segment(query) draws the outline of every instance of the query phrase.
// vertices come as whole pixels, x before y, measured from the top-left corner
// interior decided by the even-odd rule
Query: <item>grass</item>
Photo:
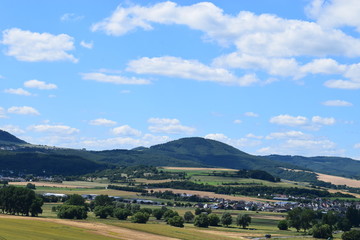
[[[0,218],[0,240],[10,239],[23,240],[50,240],[48,239],[57,240],[76,240],[80,239],[95,240],[111,240],[115,238],[112,238],[103,236],[91,233],[84,229],[63,225],[62,224],[45,222],[33,220],[11,219],[6,219]]]

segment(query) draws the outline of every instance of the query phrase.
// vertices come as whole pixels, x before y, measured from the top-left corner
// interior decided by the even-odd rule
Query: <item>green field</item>
[[[19,240],[60,240],[76,240],[80,239],[93,240],[111,240],[116,238],[107,237],[92,233],[87,230],[75,227],[54,223],[32,220],[12,219],[8,219],[0,218],[0,240],[10,240],[14,239]]]

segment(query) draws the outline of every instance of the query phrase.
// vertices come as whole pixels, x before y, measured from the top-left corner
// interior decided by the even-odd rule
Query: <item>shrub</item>
[[[131,220],[134,223],[146,223],[149,219],[149,214],[140,212],[135,213],[132,217]]]
[[[332,232],[331,227],[327,224],[319,225],[321,224],[317,224],[313,226],[312,230],[312,234],[314,238],[321,238],[326,239],[330,237],[332,237]]]
[[[168,222],[171,226],[180,227],[182,227],[180,228],[184,227],[184,219],[180,216],[175,216],[171,218],[168,221]]]
[[[360,238],[360,231],[358,230],[351,230],[353,231],[346,232],[342,234],[342,240],[359,240]]]
[[[288,222],[286,220],[282,220],[278,222],[278,226],[279,230],[288,230]]]
[[[205,214],[201,214],[197,216],[196,215],[194,225],[198,227],[202,227],[207,228],[209,225],[209,220],[207,215]]]

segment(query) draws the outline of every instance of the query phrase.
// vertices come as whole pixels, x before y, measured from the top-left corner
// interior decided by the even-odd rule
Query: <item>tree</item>
[[[84,206],[68,205],[65,204],[61,206],[60,205],[57,216],[60,218],[71,219],[86,219],[87,217],[87,211],[85,207]]]
[[[130,210],[126,209],[118,208],[117,207],[114,211],[113,215],[120,220],[126,220],[128,216],[132,215],[131,214]]]
[[[239,227],[241,224],[242,228],[246,229],[245,228],[251,223],[251,218],[248,214],[244,214],[244,215],[239,214],[236,219],[236,223]]]
[[[26,189],[27,188],[35,190],[36,188],[35,184],[29,183],[26,185]]]
[[[330,237],[332,237],[332,232],[331,228],[328,224],[324,224],[320,225],[321,224],[317,224],[313,226],[312,230],[312,234],[314,238],[321,238],[326,239]]]
[[[311,228],[313,223],[315,219],[315,213],[314,211],[310,209],[302,208],[298,207],[288,212],[287,218],[290,227],[294,227],[298,232],[301,228],[305,231]]]
[[[191,211],[187,211],[186,213],[185,211],[184,218],[185,222],[192,222],[194,219],[194,215]]]
[[[325,224],[329,225],[331,229],[332,232],[333,228],[337,222],[339,217],[335,212],[331,211],[328,212],[322,216],[322,223]]]
[[[163,214],[164,221],[165,220],[167,223],[169,219],[175,216],[179,216],[178,212],[176,211],[174,211],[170,209],[169,210],[165,210],[167,211]]]
[[[180,216],[175,216],[171,218],[168,221],[168,222],[171,226],[180,227],[182,227],[180,228],[184,227],[184,219]]]
[[[41,206],[42,208],[43,202],[42,198],[41,198],[37,196],[36,196],[34,200],[33,200],[29,210],[31,214],[32,217],[36,217],[43,212]]]
[[[153,210],[150,208],[142,208],[138,211],[142,212],[147,213],[150,215],[151,215]]]
[[[152,211],[152,215],[158,220],[160,220],[162,217],[164,213],[163,210],[159,209],[155,209]]]
[[[356,227],[359,226],[360,220],[360,210],[359,212],[353,204],[352,206],[348,207],[346,213],[346,217],[350,222],[352,225],[352,226]]]
[[[294,208],[294,209],[288,212],[287,219],[290,227],[294,227],[297,231],[298,233],[301,228],[301,216],[302,210],[299,206],[298,208]]]
[[[226,212],[224,212],[221,218],[221,222],[223,226],[224,225],[227,227],[232,224],[232,217],[230,213]]]
[[[135,213],[132,217],[131,220],[134,223],[143,223],[145,224],[149,219],[149,214],[140,212]]]
[[[209,223],[210,226],[218,226],[218,225],[220,221],[220,219],[218,215],[213,213],[212,213],[208,215]]]
[[[351,230],[351,231],[343,233],[342,236],[342,240],[359,240],[360,238],[360,231],[358,230]]]
[[[348,219],[344,217],[340,217],[342,218],[339,218],[337,223],[336,225],[337,229],[344,231],[350,231],[352,226],[352,225]]]
[[[87,206],[85,202],[85,200],[82,196],[77,194],[74,194],[69,196],[68,200],[66,200],[64,204],[68,205],[81,206],[85,206],[83,207]]]
[[[278,226],[279,230],[288,230],[288,222],[285,220],[281,220],[280,222],[279,220]]]
[[[209,222],[208,215],[206,214],[201,214],[195,217],[194,225],[198,227],[208,228],[207,227],[209,226]]]
[[[94,212],[95,216],[97,216],[103,219],[107,218],[107,217],[112,215],[113,214],[113,210],[114,210],[112,206],[97,206],[94,208]]]
[[[113,204],[113,199],[111,198],[107,195],[99,195],[95,197],[94,201],[94,205],[97,206],[112,206]]]

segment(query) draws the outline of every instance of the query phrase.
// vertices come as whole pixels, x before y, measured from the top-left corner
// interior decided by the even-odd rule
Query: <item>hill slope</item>
[[[1,130],[0,131],[0,143],[3,144],[26,144],[28,143],[24,141],[5,131]]]

